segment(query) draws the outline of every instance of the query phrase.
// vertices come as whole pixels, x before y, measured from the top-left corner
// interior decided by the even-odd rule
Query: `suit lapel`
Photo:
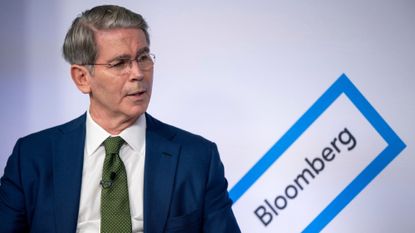
[[[76,231],[77,221],[79,206],[82,177],[84,151],[85,135],[85,114],[77,119],[63,126],[61,129],[62,134],[58,137],[54,146],[53,167],[53,177],[54,187],[56,228],[57,232],[66,233],[72,233]]]
[[[160,122],[158,122],[149,115],[146,115],[147,121],[146,144],[145,170],[144,175],[144,229],[146,233],[158,233],[163,231],[168,215],[170,202],[179,154],[180,146],[170,141],[170,139],[175,136],[171,134],[162,127]]]
[[[177,164],[179,157],[180,146],[171,141],[175,135],[169,131],[159,122],[146,113],[147,122],[146,139],[146,150],[144,180],[144,228],[146,233],[158,233],[163,231],[168,216],[170,199],[172,194]],[[56,226],[57,232],[66,233],[72,233],[76,231],[78,213],[82,178],[85,137],[85,114],[77,119],[61,127],[62,134],[56,140],[54,145],[53,168],[54,195]]]

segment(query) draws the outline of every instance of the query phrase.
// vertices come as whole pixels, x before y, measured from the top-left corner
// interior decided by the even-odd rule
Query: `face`
[[[106,119],[120,119],[126,121],[135,120],[146,111],[151,97],[153,74],[153,68],[146,70],[141,70],[136,61],[133,61],[128,72],[121,72],[115,67],[109,67],[105,65],[94,65],[94,71],[88,78],[90,101],[90,113],[97,118]],[[150,51],[143,31],[138,29],[112,29],[110,30],[100,31],[96,32],[96,41],[98,49],[98,55],[95,64],[114,64],[123,59],[133,59]]]

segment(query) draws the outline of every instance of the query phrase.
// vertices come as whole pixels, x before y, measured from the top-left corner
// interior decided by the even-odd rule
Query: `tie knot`
[[[104,141],[104,145],[106,153],[107,154],[118,154],[120,149],[124,142],[124,140],[119,136],[115,136],[117,137],[109,137]]]

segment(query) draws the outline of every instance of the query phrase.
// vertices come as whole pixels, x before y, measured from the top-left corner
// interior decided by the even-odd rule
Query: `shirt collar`
[[[144,113],[134,122],[134,124],[127,128],[122,131],[118,136],[121,136],[130,147],[134,150],[138,152],[144,148],[145,143],[146,123],[146,118]],[[89,111],[87,111],[86,128],[86,149],[87,155],[91,155],[101,146],[105,139],[111,136],[116,136],[118,135],[111,135],[95,122],[90,115]]]
[[[145,143],[146,125],[146,119],[145,114],[142,114],[134,123],[134,124],[127,128],[122,131],[119,136],[121,136],[130,147],[134,150],[138,152],[140,152],[140,150],[144,148]]]

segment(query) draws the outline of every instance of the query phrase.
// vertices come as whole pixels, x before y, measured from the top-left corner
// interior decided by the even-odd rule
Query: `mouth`
[[[141,90],[139,91],[135,91],[127,94],[128,96],[141,95],[145,93],[147,91],[145,90]]]
[[[141,99],[145,96],[143,95],[148,91],[145,89],[137,91],[135,91],[131,92],[126,95],[128,97],[136,99]]]

